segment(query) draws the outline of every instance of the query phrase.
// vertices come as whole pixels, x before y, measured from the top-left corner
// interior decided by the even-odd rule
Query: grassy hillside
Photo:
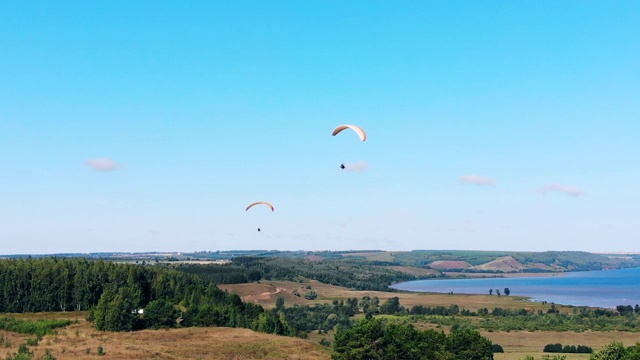
[[[330,358],[330,349],[313,342],[296,338],[259,333],[247,329],[216,327],[205,327],[159,330],[147,330],[132,332],[104,332],[95,330],[85,319],[87,312],[68,312],[64,313],[4,314],[11,317],[34,319],[69,319],[78,322],[59,330],[56,334],[46,335],[34,345],[28,346],[29,351],[34,353],[34,359],[39,359],[48,352],[57,359],[152,359],[244,359],[301,359],[317,360]],[[0,338],[3,342],[0,347],[0,358],[4,359],[18,352],[18,347],[30,338],[31,344],[36,340],[31,336],[0,330]],[[101,347],[103,355],[98,354]]]

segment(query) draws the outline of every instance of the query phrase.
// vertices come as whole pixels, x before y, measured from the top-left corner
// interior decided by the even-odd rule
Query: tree
[[[143,316],[144,322],[146,328],[166,328],[175,326],[178,315],[178,311],[174,307],[174,306],[163,299],[159,299],[150,302],[145,308]]]
[[[105,288],[105,289],[93,313],[93,317],[95,320],[95,325],[98,330],[111,331],[131,331],[139,328],[137,311],[139,302],[139,292],[135,289],[129,286],[123,287],[117,290],[115,285],[111,284]]]
[[[583,345],[578,345],[576,348],[576,353],[593,353],[593,349],[591,347]]]
[[[493,289],[490,289],[489,291],[489,295],[492,295],[493,293]]]
[[[366,319],[357,322],[349,329],[339,328],[335,336],[333,347],[332,360],[371,359],[381,360],[392,359],[415,360],[489,360],[493,359],[492,343],[480,335],[477,331],[469,330],[454,330],[448,336],[443,333],[430,329],[422,331],[416,330],[411,324],[386,323],[379,319]]]
[[[621,315],[626,315],[634,313],[634,308],[630,305],[618,305],[616,308],[616,309],[620,314]]]
[[[500,297],[500,293],[501,294],[499,289],[496,289],[495,291],[498,297],[499,295]]]
[[[380,312],[383,314],[395,314],[400,311],[402,307],[400,306],[399,299],[398,297],[391,297],[384,303],[380,306]]]
[[[557,344],[548,344],[544,346],[543,352],[550,353],[562,353],[562,349],[563,349],[562,345],[559,343],[555,343]]]
[[[359,322],[350,329],[343,331],[340,328],[334,337],[332,359],[337,360],[362,359],[379,359],[379,348],[381,345],[379,340],[384,336],[384,325],[379,319],[368,319]]]
[[[510,292],[510,289],[509,288],[505,288],[504,290],[504,294],[507,296],[509,296]]]
[[[275,307],[276,311],[283,310],[285,306],[285,301],[284,297],[280,296],[279,295],[276,299]]]
[[[627,351],[623,344],[619,342],[614,342],[604,346],[600,351],[594,353],[590,356],[590,360],[624,360],[628,359],[625,356]]]
[[[493,358],[492,342],[480,335],[480,333],[474,330],[464,329],[466,330],[456,330],[451,332],[448,337],[448,350],[455,354],[457,359],[474,360],[488,360]]]

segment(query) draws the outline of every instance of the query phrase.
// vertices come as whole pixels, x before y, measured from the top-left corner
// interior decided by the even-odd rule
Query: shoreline
[[[529,277],[533,278],[542,277],[548,277],[565,276],[567,273],[576,272],[578,271],[568,271],[564,272],[545,272],[527,273],[523,272],[503,273],[474,273],[452,272],[442,272],[447,276],[443,278],[437,278],[444,280],[460,279],[483,278],[524,278]]]
[[[440,278],[431,280],[450,280],[442,281],[416,280],[398,284],[394,284],[389,287],[399,291],[418,293],[429,292],[447,294],[455,294],[482,295],[488,291],[505,288],[510,288],[510,295],[527,297],[528,301],[535,302],[545,301],[566,306],[581,307],[615,308],[620,305],[634,305],[640,302],[640,289],[635,285],[640,274],[640,268],[626,268],[612,270],[574,271],[545,273],[533,273],[489,274],[485,273],[465,274],[454,273],[448,275],[466,275],[462,277],[454,277]],[[617,291],[608,291],[613,287]]]

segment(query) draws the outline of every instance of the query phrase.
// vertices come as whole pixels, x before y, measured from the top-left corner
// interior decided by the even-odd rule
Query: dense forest
[[[294,336],[297,332],[287,324],[284,316],[279,317],[271,311],[265,311],[261,306],[243,302],[238,295],[224,292],[217,288],[212,280],[162,267],[131,265],[97,260],[54,258],[0,260],[0,312],[10,313],[85,310],[91,310],[89,318],[99,330],[122,331],[176,326],[176,319],[181,319],[180,326],[214,326],[244,327],[263,332]]]
[[[183,263],[172,265],[177,270],[201,276],[220,284],[253,282],[259,280],[288,280],[295,281],[301,278],[312,279],[327,284],[336,285],[358,290],[368,290],[389,291],[388,286],[393,283],[419,279],[415,276],[379,266],[373,265],[365,261],[350,259],[314,261],[304,258],[258,257],[235,257],[231,263],[220,265],[206,265]]]

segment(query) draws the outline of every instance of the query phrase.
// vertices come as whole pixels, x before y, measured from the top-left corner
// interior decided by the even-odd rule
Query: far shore
[[[531,273],[521,272],[499,273],[474,273],[452,272],[443,272],[447,277],[443,279],[470,278],[512,278],[535,277],[549,277],[564,276],[569,272],[541,272]]]

